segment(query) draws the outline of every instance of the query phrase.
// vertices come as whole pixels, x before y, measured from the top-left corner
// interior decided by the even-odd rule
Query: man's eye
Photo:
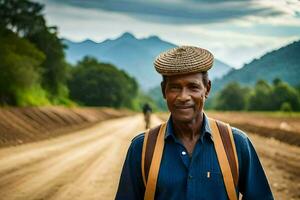
[[[172,90],[179,90],[180,88],[180,87],[175,85],[171,85],[170,88]]]
[[[195,90],[199,89],[199,86],[195,85],[192,85],[190,88],[194,90]]]

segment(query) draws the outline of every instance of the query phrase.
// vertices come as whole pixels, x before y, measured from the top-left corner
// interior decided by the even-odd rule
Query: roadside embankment
[[[98,122],[109,119],[129,115],[129,112],[116,110],[109,108],[74,108],[56,107],[50,106],[52,107],[36,107],[16,108],[14,107],[0,108],[0,148],[2,147],[21,144],[46,139],[70,132],[79,129],[86,127]]]
[[[248,112],[208,112],[209,116],[229,123],[233,126],[238,128],[246,132],[251,132],[265,137],[272,138],[279,140],[279,141],[293,145],[300,146],[300,115],[293,116],[283,115],[278,115],[270,113]]]

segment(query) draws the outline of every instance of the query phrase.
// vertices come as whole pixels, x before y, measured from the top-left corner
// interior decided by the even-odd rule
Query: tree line
[[[119,70],[114,66],[110,64],[98,62],[95,58],[89,57],[85,57],[80,61],[79,61],[72,71],[72,77],[68,83],[70,90],[70,97],[78,102],[83,105],[94,106],[103,106],[119,108],[125,107],[130,108],[134,108],[133,101],[137,95],[138,89],[138,85],[136,81],[123,71]]]
[[[291,86],[287,83],[283,81],[276,77],[271,84],[264,80],[257,81],[254,87],[250,87],[242,86],[236,82],[232,82],[226,85],[223,90],[222,90],[211,99],[210,98],[209,108],[219,110],[232,110],[237,111],[241,110],[256,111],[300,111],[300,89]]]
[[[64,51],[66,47],[58,36],[57,28],[48,26],[42,13],[44,8],[42,4],[25,0],[0,0],[0,97],[0,105],[27,106],[54,105],[71,105],[102,106],[136,108],[139,103],[137,99],[139,95],[138,84],[134,79],[124,72],[109,64],[101,63],[93,58],[88,57],[84,58],[74,66],[72,66],[66,62]]]

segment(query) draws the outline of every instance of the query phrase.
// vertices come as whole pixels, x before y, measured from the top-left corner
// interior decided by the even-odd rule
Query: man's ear
[[[206,88],[205,97],[208,98],[209,92],[210,94],[211,86],[211,81],[209,80],[207,85]]]
[[[161,89],[164,99],[166,99],[165,91],[166,85],[165,81],[162,81],[161,84]]]

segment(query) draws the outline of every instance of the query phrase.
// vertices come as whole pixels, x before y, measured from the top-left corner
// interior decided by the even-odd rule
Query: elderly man
[[[164,77],[161,86],[163,95],[166,100],[171,115],[168,121],[135,137],[130,145],[123,168],[116,197],[117,200],[154,200],[186,200],[198,199],[213,200],[237,200],[241,194],[244,200],[265,200],[273,198],[267,179],[254,148],[246,134],[239,130],[219,121],[209,118],[203,111],[204,105],[211,88],[211,84],[207,71],[213,66],[213,55],[205,49],[189,46],[181,46],[162,53],[156,58],[154,63],[156,70]]]

